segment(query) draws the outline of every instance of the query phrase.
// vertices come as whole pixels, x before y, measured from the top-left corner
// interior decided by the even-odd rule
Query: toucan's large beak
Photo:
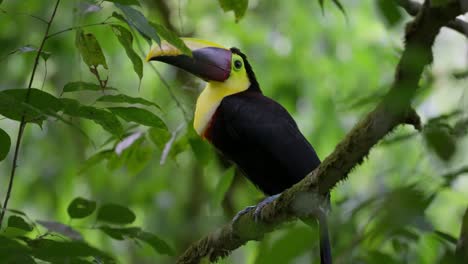
[[[207,81],[217,81],[221,82],[226,80],[229,76],[231,71],[231,62],[232,54],[231,50],[215,43],[191,38],[182,38],[187,47],[192,51],[192,57],[185,55],[178,49],[172,45],[164,41],[159,45],[154,45],[147,56],[145,61],[152,61],[152,60],[164,62],[178,67]]]

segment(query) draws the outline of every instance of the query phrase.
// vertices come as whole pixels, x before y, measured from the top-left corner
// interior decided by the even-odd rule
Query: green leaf
[[[105,87],[104,89],[99,85],[91,83],[83,82],[80,81],[76,82],[70,82],[65,85],[63,89],[62,93],[80,91],[94,91],[113,90],[117,90],[117,89],[110,87]]]
[[[283,235],[274,241],[270,247],[266,247],[261,249],[259,253],[255,262],[257,264],[282,263],[294,263],[293,260],[302,255],[306,252],[310,251],[310,248],[317,244],[317,241],[314,239],[317,235],[313,233],[313,229],[303,226],[288,229]]]
[[[233,11],[234,11],[236,22],[238,22],[245,14],[248,7],[248,0],[217,0],[224,11],[224,12]]]
[[[161,150],[163,150],[165,146],[165,145],[171,138],[171,134],[167,129],[155,128],[150,128],[148,132],[149,132],[149,136],[152,142]]]
[[[394,258],[392,255],[378,251],[374,250],[367,252],[366,261],[367,259],[366,263],[370,263],[389,264],[396,264],[401,263],[401,262]]]
[[[332,0],[332,1],[335,5],[342,13],[345,17],[347,17],[346,10],[345,11],[344,7],[339,0]]]
[[[137,1],[139,0],[104,0],[106,1],[120,4],[125,5],[136,5],[140,6],[139,2]]]
[[[127,150],[130,150],[125,160],[125,164],[130,174],[136,175],[142,171],[152,159],[153,155],[153,149],[145,144],[144,143],[144,138],[141,138]]]
[[[50,232],[54,232],[65,236],[74,240],[83,240],[83,239],[82,235],[71,227],[67,225],[58,222],[50,221],[45,221],[37,220],[36,222],[45,227]]]
[[[136,123],[147,126],[160,128],[167,129],[167,127],[163,121],[157,116],[151,112],[145,109],[133,107],[112,107],[108,108],[111,112],[127,121]]]
[[[464,79],[468,77],[468,70],[466,69],[462,70],[458,70],[452,73],[452,77],[458,80]]]
[[[24,216],[25,216],[27,215],[23,212],[15,209],[7,209],[7,211],[12,213]]]
[[[449,128],[441,124],[429,124],[424,128],[423,133],[426,142],[430,149],[434,151],[439,158],[444,161],[449,161],[454,155],[456,151],[457,144],[454,136],[450,132]]]
[[[157,236],[151,233],[143,231],[143,232],[138,233],[138,234],[137,238],[147,243],[157,252],[161,254],[172,256],[174,256],[174,251],[165,241],[161,239]]]
[[[426,209],[432,200],[432,196],[428,196],[422,191],[413,185],[408,185],[410,186],[399,187],[386,194],[382,194],[379,206],[375,208],[376,213],[375,224],[369,234],[369,238],[374,239],[379,237],[383,239],[387,239],[385,237],[393,234],[398,235],[396,234],[407,236],[407,232],[403,230],[406,226],[412,226],[423,230],[427,229],[427,222],[424,217]]]
[[[458,239],[447,233],[437,230],[434,231],[434,232],[437,236],[443,240],[448,242],[453,245],[456,246],[458,242]]]
[[[400,22],[403,16],[400,10],[397,6],[396,1],[380,0],[377,1],[377,6],[380,13],[382,14],[385,21],[391,28]]]
[[[85,33],[81,30],[77,30],[75,43],[82,57],[84,62],[90,67],[97,67],[101,65],[106,69],[108,69],[107,62],[100,45],[95,36],[91,33]]]
[[[32,88],[30,91],[28,103],[24,102],[29,89],[14,89],[4,90],[0,92],[0,114],[12,120],[20,121],[23,115],[25,116],[25,122],[32,122],[40,124],[46,119],[46,115],[58,112],[63,108],[63,104],[55,96],[37,89]]]
[[[55,263],[66,263],[65,260],[70,260],[70,258],[85,257],[97,257],[101,258],[105,263],[112,261],[112,257],[105,253],[83,242],[79,241],[58,241],[47,239],[37,239],[29,241],[30,248],[33,248],[33,253],[34,257],[42,260],[49,261]]]
[[[97,153],[88,158],[83,164],[80,168],[79,173],[80,174],[84,173],[86,171],[92,167],[96,165],[104,160],[108,160],[114,153],[114,151],[112,150],[104,150],[102,151]]]
[[[128,238],[135,239],[135,238],[149,244],[157,253],[173,256],[175,251],[163,240],[157,236],[151,233],[144,231],[140,227],[135,227],[119,228],[107,226],[101,226],[97,228],[112,238],[118,240],[123,240]]]
[[[150,22],[150,23],[156,30],[160,37],[161,37],[188,56],[192,56],[192,52],[178,36],[176,33],[168,29],[161,25],[156,23]]]
[[[67,209],[68,215],[73,219],[77,219],[84,218],[90,215],[95,211],[96,207],[96,203],[97,202],[86,199],[79,197],[77,197],[70,203]]]
[[[101,126],[107,131],[116,136],[119,137],[123,134],[124,130],[122,125],[115,115],[107,111],[89,106],[84,106],[74,99],[62,98],[60,100],[64,106],[64,113],[68,115],[82,118],[89,119]]]
[[[122,94],[117,94],[119,95],[105,95],[97,99],[98,102],[105,102],[120,103],[139,104],[149,106],[153,106],[159,109],[161,109],[158,105],[152,102],[142,98],[138,97],[133,97]]]
[[[318,0],[322,13],[323,16],[324,13],[324,0]]]
[[[231,185],[235,175],[235,171],[236,171],[234,166],[232,166],[223,173],[223,176],[221,176],[214,191],[213,200],[212,198],[213,203],[213,207],[219,207],[221,204],[225,196],[225,194],[228,190]]]
[[[28,223],[21,217],[19,216],[13,215],[8,218],[8,225],[6,226],[19,229],[29,232],[33,230],[33,227]]]
[[[112,14],[112,18],[113,17],[126,24],[128,24],[128,22],[123,15],[120,14],[116,12],[113,12]]]
[[[121,43],[125,50],[127,55],[133,64],[134,71],[136,72],[139,77],[140,81],[142,79],[143,75],[143,64],[141,59],[134,50],[132,46],[133,41],[133,37],[130,31],[125,28],[125,27],[118,25],[112,25],[112,29],[114,33],[117,37],[120,43]]]
[[[136,217],[134,213],[128,208],[120,205],[114,204],[106,204],[102,206],[101,206],[98,211],[97,220],[116,224],[129,224],[133,222],[135,222],[134,221]]]
[[[141,232],[141,228],[137,227],[118,228],[107,226],[101,226],[97,228],[102,231],[109,236],[114,239],[119,240],[123,240],[126,238],[133,238],[137,237],[138,233]]]
[[[37,262],[30,256],[22,254],[18,254],[10,253],[10,252],[3,255],[4,254],[0,254],[1,263],[8,263],[8,264],[12,263],[17,264],[15,263],[28,264],[36,264]]]
[[[6,157],[10,149],[11,143],[10,137],[9,136],[4,130],[0,128],[0,161],[4,160]]]
[[[456,137],[460,138],[468,134],[468,118],[463,118],[461,119],[456,121],[456,122],[453,127],[453,135]]]
[[[157,33],[155,29],[153,28],[149,22],[141,12],[129,6],[119,4],[115,3],[116,7],[118,7],[124,14],[126,18],[127,23],[131,26],[135,28],[141,35],[147,39],[153,39],[156,43],[160,44],[160,38]]]
[[[113,155],[111,155],[108,161],[107,165],[110,170],[114,170],[125,166],[125,167],[130,175],[135,175],[142,171],[152,159],[152,156],[154,149],[146,144],[145,143],[146,140],[142,132],[136,132],[125,138],[118,143],[115,148]]]
[[[15,260],[19,256],[26,256],[30,253],[30,249],[16,240],[8,238],[4,236],[0,235],[0,260],[4,263],[26,263],[24,262],[8,262],[5,260]]]

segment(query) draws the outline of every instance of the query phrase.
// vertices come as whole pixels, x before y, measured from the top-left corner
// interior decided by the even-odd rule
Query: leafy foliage
[[[97,220],[117,224],[128,224],[132,223],[135,219],[136,217],[134,213],[129,209],[123,206],[115,204],[106,204],[101,206],[98,210],[97,215]]]
[[[338,0],[331,0],[334,5],[346,16],[346,11],[344,7],[340,1]],[[321,10],[322,10],[322,14],[323,14],[325,9],[324,10],[324,6],[325,0],[318,0]]]
[[[137,6],[141,5],[139,4],[138,0],[104,0],[106,1],[120,4],[125,5],[139,5]]]
[[[221,176],[218,182],[214,192],[212,200],[213,202],[213,207],[215,208],[220,206],[225,195],[231,185],[234,178],[235,172],[235,167],[231,167]]]
[[[8,219],[8,225],[7,232],[0,235],[0,257],[2,257],[2,261],[19,261],[22,263],[36,263],[35,260],[39,260],[57,263],[69,262],[72,263],[87,263],[88,258],[99,260],[105,263],[115,263],[114,257],[90,245],[84,241],[81,233],[71,226],[53,221],[37,221],[36,223],[46,228],[47,232],[33,239],[24,236],[25,233],[33,231],[33,225],[25,220],[26,215],[18,211],[19,215],[11,215]],[[105,226],[100,226],[98,229],[102,231],[107,235],[114,239],[122,240],[127,239],[137,239],[148,244],[159,254],[173,255],[173,249],[164,241],[154,234],[143,230],[139,227],[129,227],[121,228]],[[124,224],[129,224],[135,220],[134,212],[123,206],[115,204],[104,204],[98,209],[97,220],[108,222],[119,225]],[[70,217],[75,219],[89,217],[96,207],[96,202],[79,197],[76,197],[70,204],[67,210]],[[62,238],[55,240],[53,234],[60,234]],[[23,231],[14,233],[10,229]]]
[[[175,47],[177,48],[185,54],[191,56],[192,54],[191,50],[187,47],[183,41],[178,37],[176,33],[172,32],[162,25],[156,23],[150,22],[151,25],[155,28],[159,35],[160,36]]]
[[[108,68],[107,62],[101,47],[96,38],[94,34],[90,33],[86,33],[82,30],[78,30],[76,34],[76,45],[81,55],[83,60],[90,68],[94,67],[96,68],[101,64],[105,69],[109,69]]]
[[[398,24],[401,20],[403,16],[400,10],[397,6],[396,1],[391,1],[379,0],[378,2],[377,0],[377,5],[380,12],[383,16],[386,22],[391,27],[392,27]]]
[[[245,15],[248,5],[248,0],[218,0],[220,5],[225,12],[232,11],[234,11],[236,22],[237,22]]]
[[[65,85],[62,91],[62,93],[74,92],[79,91],[95,91],[112,90],[116,90],[115,88],[109,87],[102,88],[102,87],[96,84],[86,82],[82,82],[80,81],[78,82],[70,82]]]
[[[139,104],[149,106],[153,106],[159,109],[161,108],[158,105],[143,98],[137,97],[133,97],[126,95],[122,94],[119,94],[115,95],[106,95],[102,96],[97,99],[98,102],[105,102],[120,103]]]
[[[54,232],[58,234],[63,235],[73,240],[83,240],[83,238],[81,234],[73,228],[68,225],[53,221],[44,221],[38,220],[36,222],[44,227],[49,231],[47,232]]]
[[[125,20],[130,26],[135,28],[139,33],[147,39],[147,41],[153,40],[160,45],[161,40],[156,31],[141,12],[129,6],[123,5],[116,3],[116,7],[118,7],[122,11],[125,16]],[[116,16],[118,19],[122,17]]]
[[[95,211],[96,207],[96,202],[92,201],[79,197],[77,197],[72,201],[68,207],[67,211],[70,218],[74,218],[77,219],[86,217],[90,215]]]
[[[107,226],[100,226],[99,229],[112,238],[117,240],[132,239],[137,239],[147,243],[158,253],[172,256],[174,253],[173,249],[165,242],[155,235],[144,231],[137,227],[116,228]]]
[[[111,113],[105,110],[89,106],[85,106],[81,105],[78,101],[72,99],[64,98],[60,99],[64,106],[64,113],[70,116],[78,117],[92,120],[93,121],[103,127],[107,131],[119,138],[123,133],[123,127],[119,120]]]
[[[137,74],[138,75],[140,80],[142,79],[143,75],[143,65],[142,61],[138,55],[137,55],[132,46],[133,42],[133,37],[131,33],[125,27],[118,25],[112,25],[112,29],[117,38],[124,48],[128,57],[132,61],[134,70]]]
[[[167,129],[165,123],[157,116],[149,111],[145,109],[133,107],[112,107],[108,108],[111,112],[127,121],[132,122],[138,123],[144,125],[163,129]]]
[[[41,125],[43,121],[47,119],[47,114],[55,113],[61,110],[63,106],[60,100],[50,94],[33,88],[28,91],[28,89],[12,89],[0,91],[0,114],[12,120],[20,121],[24,115],[25,122],[33,122]],[[29,103],[25,103],[27,97]]]
[[[7,226],[11,228],[15,228],[23,230],[27,232],[32,231],[33,229],[31,225],[25,221],[22,217],[14,215],[13,215],[8,218],[8,222]]]

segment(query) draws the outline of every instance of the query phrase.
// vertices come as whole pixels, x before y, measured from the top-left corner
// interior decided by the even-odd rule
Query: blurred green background
[[[237,172],[206,143],[193,137],[185,119],[191,120],[197,95],[204,86],[204,82],[166,65],[154,63],[187,114],[186,118],[150,64],[144,62],[144,73],[141,85],[128,57],[108,25],[83,28],[96,36],[105,54],[109,70],[100,69],[102,75],[109,77],[108,85],[127,95],[144,98],[160,106],[146,108],[163,119],[175,137],[166,159],[163,150],[171,135],[151,128],[124,123],[128,134],[142,132],[142,137],[121,155],[115,154],[85,169],[87,159],[100,151],[112,149],[119,141],[92,121],[70,117],[75,128],[50,117],[41,128],[33,123],[27,126],[18,161],[19,166],[9,207],[23,211],[33,220],[51,220],[69,224],[82,233],[87,242],[113,255],[122,263],[174,263],[175,257],[158,254],[145,244],[113,240],[101,232],[90,228],[95,224],[94,217],[70,221],[66,207],[77,196],[98,202],[123,204],[133,210],[137,217],[134,224],[157,235],[171,246],[178,255],[193,242],[230,220],[236,212],[259,201],[264,196]],[[346,17],[330,1],[326,1],[323,15],[318,1],[251,0],[245,16],[236,24],[233,12],[224,13],[216,0],[141,0],[139,9],[150,20],[164,25],[181,36],[190,36],[240,48],[248,57],[264,93],[286,107],[323,160],[357,121],[373,108],[388,89],[403,46],[404,24],[411,19],[401,9],[396,23],[390,23],[375,1],[343,1]],[[460,132],[432,140],[428,133],[418,133],[410,126],[400,127],[372,150],[365,162],[351,173],[348,179],[333,190],[330,230],[336,263],[437,263],[456,246],[448,240],[458,237],[463,213],[468,201],[467,109],[466,82],[462,73],[468,70],[468,51],[465,37],[451,30],[443,29],[434,47],[434,65],[426,70],[414,105],[425,122],[435,127],[466,128]],[[23,1],[5,0],[0,6],[0,90],[27,87],[35,52],[10,52],[27,45],[39,46],[46,25],[25,14],[49,18],[55,1]],[[100,91],[82,91],[62,94],[64,85],[73,81],[97,82],[81,59],[75,44],[75,32],[71,30],[49,39],[44,50],[52,54],[46,64],[41,59],[33,86],[59,97],[78,99],[82,104],[96,106],[95,100],[104,94]],[[248,243],[220,263],[318,263],[317,231],[296,222],[265,237],[262,241]],[[51,33],[74,26],[101,22],[119,10],[111,3],[98,1],[102,9],[96,12],[84,12],[96,4],[92,2],[66,0],[60,4]],[[12,148],[7,158],[0,163],[0,196],[3,202],[13,157]],[[0,117],[0,126],[15,141],[19,122]],[[150,49],[145,40],[135,34],[134,50],[142,57]],[[449,158],[441,154],[449,144]],[[447,118],[432,119],[449,113],[456,113]],[[76,127],[86,132],[86,138]]]

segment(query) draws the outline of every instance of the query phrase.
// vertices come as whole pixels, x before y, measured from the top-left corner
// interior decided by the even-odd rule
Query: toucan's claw
[[[258,204],[255,209],[254,214],[254,218],[255,222],[257,222],[261,220],[261,212],[265,206],[275,201],[281,194],[282,193],[278,194],[267,197]]]
[[[232,223],[236,223],[241,216],[248,213],[256,208],[256,206],[249,206],[245,208],[237,213],[232,220]]]
[[[234,217],[232,221],[232,223],[236,223],[241,216],[250,212],[254,209],[253,217],[254,215],[254,221],[258,223],[261,219],[261,212],[264,207],[269,204],[275,201],[281,194],[277,194],[272,196],[267,197],[255,206],[249,206],[238,212]]]

